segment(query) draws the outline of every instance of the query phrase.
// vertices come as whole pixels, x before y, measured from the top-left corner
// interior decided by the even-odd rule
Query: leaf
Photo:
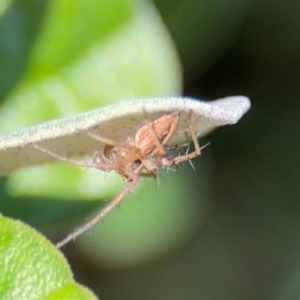
[[[241,96],[236,96],[205,103],[186,98],[161,98],[145,99],[139,102],[126,102],[78,115],[74,117],[56,120],[0,137],[0,174],[31,165],[40,164],[53,160],[52,156],[34,148],[31,143],[37,143],[56,155],[60,155],[60,159],[67,159],[76,162],[71,156],[92,155],[96,148],[102,152],[106,144],[88,137],[83,131],[87,130],[101,136],[107,136],[115,142],[123,142],[129,135],[134,134],[143,123],[146,110],[148,120],[152,120],[165,113],[175,111],[180,112],[180,123],[169,144],[182,145],[190,142],[187,137],[191,138],[186,121],[188,111],[193,111],[192,124],[194,132],[207,133],[217,126],[236,123],[250,107],[250,102],[248,98]],[[65,195],[66,198],[75,197],[81,195],[84,199],[93,197],[98,198],[104,188],[109,189],[108,181],[103,181],[102,188],[89,188],[90,192],[83,187],[88,183],[84,180],[89,176],[94,183],[99,170],[94,169],[92,163],[77,162],[92,168],[82,176],[82,170],[73,168],[69,176],[64,167],[48,169],[45,173],[43,168],[38,168],[34,172],[22,171],[11,177],[9,185],[11,191],[18,190],[27,195],[33,194],[41,196],[47,189],[46,195],[62,197],[63,192],[57,195],[56,190],[64,191],[69,190]],[[57,175],[63,178],[69,177],[69,181],[57,181],[56,187],[52,182],[51,188],[47,190],[49,181]],[[45,178],[38,186],[34,183],[39,182],[39,178]],[[85,185],[79,183],[85,181]],[[77,182],[76,187],[73,182]]]
[[[19,221],[15,221],[5,217],[0,216],[0,298],[4,300],[17,299],[23,300],[38,299],[96,299],[92,292],[74,282],[71,272],[65,260],[60,252],[48,241],[42,236],[26,225]]]

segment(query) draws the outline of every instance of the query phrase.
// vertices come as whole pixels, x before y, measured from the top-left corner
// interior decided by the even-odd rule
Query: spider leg
[[[33,147],[38,150],[63,162],[65,162],[76,166],[85,167],[95,168],[97,167],[93,164],[92,164],[81,162],[74,160],[66,158],[51,151],[41,146],[36,144],[32,144]]]
[[[194,146],[195,150],[193,152],[173,158],[164,157],[161,161],[161,163],[163,166],[167,166],[176,165],[180,163],[188,160],[192,160],[192,159],[197,157],[201,155],[201,149],[199,144],[195,133],[192,127],[191,119],[192,111],[190,111],[188,115],[188,117],[187,122],[192,139]]]
[[[157,169],[150,160],[146,159],[141,153],[140,149],[134,146],[134,145],[123,143],[117,143],[111,140],[91,132],[85,132],[85,134],[94,139],[113,147],[118,147],[128,152],[133,152],[136,157],[136,159],[141,161],[143,165],[140,171],[141,171],[143,167],[153,174],[148,176],[156,178],[157,174],[156,169]],[[107,170],[107,166],[105,166],[105,162],[103,157],[101,153],[97,150],[94,155],[93,162],[97,161],[96,163],[98,168],[102,170]],[[116,159],[113,160],[117,163],[111,165],[113,165],[114,170],[118,170],[118,166]],[[133,142],[130,138],[128,142]]]
[[[66,158],[51,151],[41,146],[36,144],[32,144],[34,148],[42,152],[59,160],[60,161],[76,166],[82,167],[99,169],[103,171],[109,172],[115,170],[116,166],[112,164],[106,164],[103,160],[103,163],[97,163],[94,159],[92,164],[78,161]],[[102,159],[103,159],[102,155],[99,153],[101,155]]]
[[[113,200],[103,209],[92,219],[82,226],[78,228],[72,233],[68,235],[68,236],[58,243],[56,244],[56,248],[60,248],[86,231],[91,228],[104,218],[108,214],[116,207],[117,207],[128,193],[132,191],[138,182],[139,177],[135,174],[131,174],[132,178],[132,179],[120,194]]]

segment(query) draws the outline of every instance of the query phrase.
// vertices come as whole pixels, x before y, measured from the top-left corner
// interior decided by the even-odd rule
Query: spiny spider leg
[[[192,112],[191,110],[188,114],[187,124],[188,124],[189,129],[194,145],[195,149],[193,152],[177,157],[173,158],[169,158],[165,157],[162,159],[161,164],[163,166],[167,166],[176,165],[180,163],[185,161],[190,160],[201,155],[201,149],[194,131],[192,127],[191,118]]]

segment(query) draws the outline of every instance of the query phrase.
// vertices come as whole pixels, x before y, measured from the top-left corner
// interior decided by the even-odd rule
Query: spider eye
[[[111,151],[113,148],[113,146],[107,145],[106,145],[104,149],[104,154],[106,158],[109,158],[110,157]]]

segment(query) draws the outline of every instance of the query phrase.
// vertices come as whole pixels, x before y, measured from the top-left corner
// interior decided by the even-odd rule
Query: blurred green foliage
[[[12,0],[1,0],[0,3],[0,16],[2,16],[8,9],[12,2]]]
[[[156,5],[172,37],[182,63],[184,78],[184,94],[207,99],[239,94],[249,96],[253,105],[249,113],[235,126],[218,130],[208,138],[211,144],[195,162],[196,172],[183,165],[173,180],[169,174],[165,174],[156,192],[136,190],[136,199],[128,199],[105,223],[64,249],[78,280],[91,288],[103,298],[116,299],[250,299],[298,299],[300,294],[299,269],[300,190],[299,185],[300,160],[298,155],[300,113],[299,89],[300,51],[300,3],[295,0],[282,1],[192,0],[160,0]],[[3,99],[16,98],[26,92],[27,83],[15,85],[28,75],[37,77],[28,83],[37,91],[32,97],[38,100],[28,109],[20,104],[8,114],[6,131],[11,130],[10,116],[17,121],[28,115],[28,111],[41,109],[41,116],[35,115],[29,122],[39,122],[44,116],[47,99],[62,99],[54,105],[49,118],[58,112],[62,115],[75,113],[84,106],[73,108],[65,90],[48,88],[46,96],[42,71],[27,62],[37,59],[35,44],[41,42],[39,32],[48,18],[49,9],[40,0],[14,4],[1,21],[0,89]],[[59,68],[55,77],[67,83],[76,99],[85,97],[95,103],[105,97],[103,104],[132,96],[168,95],[179,92],[180,75],[176,75],[170,88],[162,89],[168,80],[155,81],[162,67],[167,68],[166,57],[177,56],[172,51],[159,60],[156,55],[140,72],[132,70],[134,77],[125,77],[132,72],[129,66],[124,73],[115,75],[117,67],[105,68],[99,72],[93,72],[95,67],[92,63],[85,69],[76,64],[84,58],[75,48],[78,59],[63,53],[71,69]],[[10,197],[4,193],[1,197],[1,211],[26,221],[45,231],[50,224],[63,236],[61,225],[63,219],[69,229],[81,206],[82,215],[94,209],[97,203],[84,203],[28,197]],[[153,12],[147,1],[134,1],[134,10],[142,19],[146,18],[139,10]],[[149,65],[153,65],[148,84],[153,84],[152,89],[136,80],[148,71]],[[166,236],[160,234],[165,225],[156,215],[170,221]],[[110,80],[114,75],[128,83],[122,95],[119,80]],[[102,83],[110,88],[96,91],[88,89]],[[150,20],[149,30],[155,38],[157,30]],[[165,73],[164,79],[174,73],[178,67],[177,63],[170,71]],[[72,80],[71,70],[85,75]],[[63,36],[71,46],[70,39],[76,37],[75,33]],[[155,45],[170,41],[165,34]],[[36,202],[41,203],[40,208],[30,209]],[[145,52],[137,48],[134,57]],[[91,85],[85,78],[91,71]],[[90,39],[93,33],[87,32],[85,39]],[[121,34],[116,37],[116,42],[123,39]],[[177,224],[177,213],[183,211]],[[172,188],[163,187],[165,180]],[[119,46],[117,53],[122,53],[123,47]],[[91,49],[83,43],[82,49]],[[6,188],[3,181],[1,192]],[[56,66],[64,61],[58,60]],[[125,34],[125,42],[129,40]]]

